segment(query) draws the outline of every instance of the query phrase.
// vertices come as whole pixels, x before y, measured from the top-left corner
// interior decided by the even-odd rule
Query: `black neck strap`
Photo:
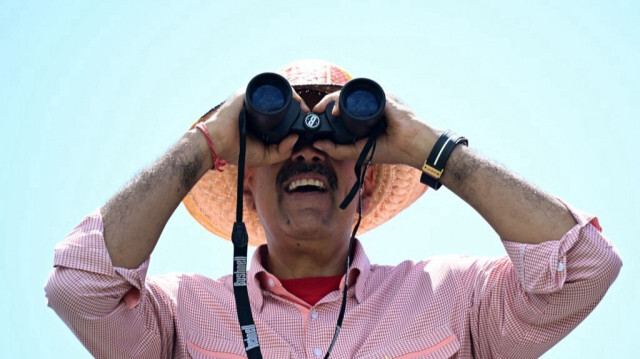
[[[247,288],[247,278],[246,271],[248,262],[247,258],[248,236],[245,225],[243,221],[243,189],[246,147],[246,125],[245,116],[241,115],[239,119],[240,150],[238,162],[236,221],[233,226],[232,236],[232,240],[234,247],[233,270],[233,286],[237,312],[240,328],[242,333],[245,350],[249,359],[262,359],[258,335],[252,315]]]
[[[362,188],[366,174],[374,154],[375,153],[376,141],[379,131],[374,131],[367,142],[361,153],[354,169],[357,177],[356,184],[354,184],[355,192],[358,194],[358,219],[352,231],[347,254],[345,281],[343,290],[342,301],[333,338],[324,358],[328,359],[334,347],[341,329],[346,309],[346,303],[349,285],[350,268],[352,260],[354,242],[356,234],[362,219]],[[343,210],[347,207],[355,195],[350,193],[340,206]],[[360,171],[365,158],[369,151],[372,151],[362,171]]]
[[[371,160],[375,151],[375,144],[379,135],[384,129],[383,125],[379,125],[373,130],[361,152],[358,158],[355,166],[354,171],[356,175],[356,181],[353,185],[351,189],[343,201],[340,205],[340,208],[344,210],[351,202],[360,189],[361,189],[364,182],[364,175],[361,176],[361,171],[366,158],[370,151],[372,152],[367,164],[367,168]]]

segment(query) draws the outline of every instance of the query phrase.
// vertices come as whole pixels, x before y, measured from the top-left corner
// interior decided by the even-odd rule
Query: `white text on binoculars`
[[[314,114],[308,114],[305,119],[305,123],[308,128],[314,128],[318,127],[320,123],[320,117]]]
[[[244,331],[247,338],[245,341],[246,341],[246,350],[249,350],[259,346],[258,338],[257,333],[255,326],[256,325],[246,325],[241,327],[242,331]]]
[[[234,275],[236,279],[233,285],[236,286],[246,286],[246,264],[247,262],[246,257],[234,257],[234,261],[236,262],[236,269],[234,273]]]

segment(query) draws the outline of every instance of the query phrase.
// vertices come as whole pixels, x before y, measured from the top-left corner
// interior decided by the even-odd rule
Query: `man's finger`
[[[337,104],[337,100],[339,96],[340,92],[339,91],[327,95],[314,106],[313,111],[313,112],[318,113],[322,113],[325,109],[328,104],[333,101],[336,101],[336,105]]]
[[[308,106],[305,102],[303,98],[297,93],[293,87],[292,88],[293,98],[300,103],[301,110],[305,112],[306,113],[311,112]]]
[[[339,105],[339,98],[336,98],[336,100],[332,109],[332,115],[335,116],[339,116],[340,112]]]
[[[289,135],[279,143],[277,148],[279,153],[284,155],[286,156],[290,156],[297,141],[299,137],[299,135],[295,133]]]
[[[291,154],[294,146],[298,139],[299,135],[297,134],[291,134],[277,144],[273,144],[265,147],[265,157],[264,161],[266,164],[270,164],[282,161],[287,159]]]

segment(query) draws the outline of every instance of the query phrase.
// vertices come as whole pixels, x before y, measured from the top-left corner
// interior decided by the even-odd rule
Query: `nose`
[[[294,147],[291,156],[291,160],[295,162],[309,162],[313,163],[318,162],[322,162],[326,161],[326,153],[323,152],[313,147],[311,144],[298,142]]]

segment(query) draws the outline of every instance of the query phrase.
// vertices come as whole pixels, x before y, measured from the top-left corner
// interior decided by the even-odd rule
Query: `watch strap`
[[[421,169],[423,173],[422,173],[420,181],[436,190],[442,186],[440,179],[444,171],[445,165],[454,148],[459,144],[468,145],[468,141],[466,138],[451,131],[447,131],[439,137],[429,155],[427,159],[424,163]]]

